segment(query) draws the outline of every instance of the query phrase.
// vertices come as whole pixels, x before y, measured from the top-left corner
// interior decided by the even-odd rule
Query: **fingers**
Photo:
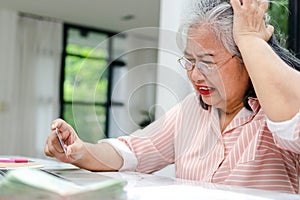
[[[271,25],[267,25],[267,28],[266,26],[268,33],[269,31],[269,33],[271,36],[274,32],[274,27]]]
[[[73,127],[68,124],[68,123],[61,119],[55,119],[51,124],[51,129],[54,130],[58,129],[58,131],[60,134],[64,142],[68,145],[72,144],[76,138],[77,136],[77,135],[74,130]]]
[[[266,11],[268,8],[268,0],[230,0],[230,2],[234,10],[235,11],[240,8],[245,8],[245,10],[249,10],[247,9],[251,8],[255,9],[260,8],[264,11]]]
[[[54,157],[54,156],[50,150],[49,150],[47,142],[46,143],[44,150],[45,155],[50,157]]]
[[[45,151],[45,155],[56,158],[57,159],[63,162],[72,163],[81,158],[83,154],[84,144],[77,135],[73,128],[66,122],[64,120],[60,119],[55,119],[51,124],[52,133],[50,133],[47,139],[44,151]],[[56,133],[56,130],[65,144],[66,150],[66,154],[64,151],[62,147],[58,137]]]
[[[237,44],[244,38],[251,37],[257,37],[262,39],[268,41],[272,34],[274,30],[270,27],[266,26],[264,19],[266,11],[268,7],[268,0],[242,0],[244,1],[236,0],[231,0],[231,4],[234,12],[233,29],[233,33],[234,39]]]
[[[51,129],[54,130],[57,128],[62,132],[69,131],[67,130],[73,129],[68,123],[61,119],[58,119],[54,120],[51,124]]]
[[[45,150],[45,154],[48,156],[53,157],[57,157],[57,155],[62,154],[64,154],[64,152],[56,135],[54,131],[51,133],[50,133],[46,141]]]
[[[81,147],[83,143],[79,138],[72,127],[62,119],[56,119],[51,123],[51,127],[52,131],[48,136],[45,146],[44,151],[46,156],[53,157],[63,162],[72,163],[72,162],[80,157]],[[67,150],[65,154],[58,137],[56,133],[56,131],[57,131],[64,143]]]
[[[75,153],[73,153],[72,146],[76,146],[76,143],[73,144],[69,146],[67,146],[67,156],[65,153],[60,144],[56,135],[53,131],[48,137],[46,141],[46,146],[45,144],[44,152],[46,156],[53,157],[60,161],[68,163],[70,163],[74,162],[75,158],[71,156]]]
[[[51,129],[54,130],[57,128],[60,128],[61,127],[64,122],[65,124],[65,121],[61,119],[57,119],[53,121],[52,121],[51,125]]]
[[[231,0],[230,2],[232,6],[234,11],[235,11],[241,7],[241,3],[240,0]]]
[[[261,0],[260,3],[260,8],[263,9],[264,12],[266,12],[269,6],[268,0]]]
[[[269,41],[271,37],[274,33],[274,27],[271,25],[266,25],[267,34],[267,38],[265,38],[265,41]]]
[[[245,7],[249,7],[252,3],[256,3],[254,1],[256,0],[243,0],[242,3],[242,5]]]

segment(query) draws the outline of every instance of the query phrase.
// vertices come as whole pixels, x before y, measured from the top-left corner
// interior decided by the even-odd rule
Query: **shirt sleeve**
[[[151,173],[155,171],[159,170],[168,165],[174,163],[174,141],[175,133],[178,129],[178,113],[180,109],[180,105],[176,105],[163,116],[143,129],[135,131],[134,133],[129,136],[119,137],[118,140],[124,143],[134,154],[137,160],[135,171],[145,173]]]
[[[145,173],[150,173],[159,170],[168,165],[174,163],[175,157],[175,151],[174,144],[177,133],[180,129],[181,124],[182,108],[183,105],[190,104],[186,102],[188,102],[195,98],[195,94],[191,94],[181,102],[176,105],[168,111],[160,118],[143,129],[140,129],[128,136],[120,137],[116,139],[106,139],[98,141],[100,142],[106,142],[110,144],[118,153],[122,157],[123,161],[123,165],[119,171],[135,171]]]
[[[274,138],[276,144],[283,149],[285,149],[291,151],[295,153],[300,154],[300,111],[291,119],[286,121],[280,122],[274,122],[268,119],[267,120],[267,125],[269,129],[273,134]]]

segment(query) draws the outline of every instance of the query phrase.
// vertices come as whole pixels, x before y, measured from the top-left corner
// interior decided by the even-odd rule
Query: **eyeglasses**
[[[219,69],[223,66],[233,58],[236,56],[234,55],[231,56],[231,57],[225,60],[218,63],[206,63],[202,61],[196,62],[192,62],[186,58],[184,56],[178,59],[178,61],[182,67],[188,71],[192,71],[194,69],[195,65],[199,71],[205,75],[208,75],[213,72]]]

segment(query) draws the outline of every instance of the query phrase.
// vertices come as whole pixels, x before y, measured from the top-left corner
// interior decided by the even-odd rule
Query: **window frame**
[[[124,35],[109,31],[88,27],[67,23],[63,23],[63,38],[62,45],[61,68],[60,76],[59,101],[59,114],[60,118],[64,118],[63,113],[64,115],[64,105],[71,105],[75,103],[77,105],[89,105],[100,106],[105,109],[106,115],[104,133],[106,137],[109,137],[109,128],[110,110],[112,106],[124,106],[124,103],[120,102],[112,101],[111,97],[112,93],[113,67],[123,67],[127,65],[124,62],[119,60],[114,60],[113,55],[113,43],[112,36],[118,34],[119,37],[125,37]],[[107,79],[108,83],[107,90],[107,99],[105,103],[97,103],[99,102],[92,103],[80,101],[72,102],[74,101],[64,101],[64,88],[65,74],[66,60],[67,56],[75,56],[80,58],[84,58],[83,56],[70,53],[67,53],[66,49],[67,45],[68,37],[68,30],[69,28],[77,29],[81,31],[88,32],[94,32],[107,35],[108,40],[108,44],[107,48],[108,55],[107,59],[104,58],[108,64]],[[100,60],[100,58],[96,58]]]
[[[297,0],[298,1],[293,0],[289,0],[288,3],[289,12],[288,21],[288,41],[287,39],[288,45],[288,49],[292,50],[296,55],[296,58],[297,56],[300,60],[300,31],[298,27],[300,26],[300,2]]]

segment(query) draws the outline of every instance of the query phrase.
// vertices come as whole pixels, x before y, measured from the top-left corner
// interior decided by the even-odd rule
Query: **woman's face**
[[[233,55],[229,53],[208,26],[203,25],[201,26],[196,26],[189,29],[187,42],[187,46],[185,50],[185,57],[192,62],[197,62],[201,61],[210,65],[211,66],[217,66],[216,70],[207,75],[202,74],[196,66],[193,70],[186,72],[188,73],[188,77],[195,89],[202,97],[203,101],[207,104],[221,109],[225,112],[229,113],[239,107],[243,107],[243,98],[249,83],[249,76],[243,64],[235,57],[232,58]]]

